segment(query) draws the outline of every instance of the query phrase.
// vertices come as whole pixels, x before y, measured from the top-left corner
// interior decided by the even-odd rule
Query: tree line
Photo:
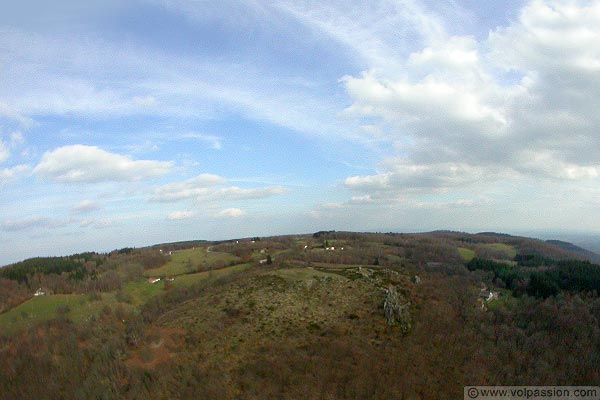
[[[571,259],[565,260],[553,260],[547,257],[536,255],[517,255],[514,260],[516,265],[476,257],[467,263],[467,268],[472,271],[478,270],[489,271],[493,273],[493,281],[497,284],[512,290],[514,296],[525,293],[540,298],[547,298],[558,294],[564,291],[572,293],[587,292],[597,295],[600,291],[600,265],[594,264],[587,261]]]

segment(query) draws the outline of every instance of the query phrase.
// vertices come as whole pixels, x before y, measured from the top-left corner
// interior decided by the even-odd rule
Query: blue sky
[[[59,255],[88,250],[101,251],[170,241],[311,232],[322,229],[426,231],[431,229],[599,232],[600,152],[600,3],[591,1],[406,0],[359,2],[337,1],[246,1],[140,0],[122,1],[26,0],[0,7],[0,265],[38,255]]]

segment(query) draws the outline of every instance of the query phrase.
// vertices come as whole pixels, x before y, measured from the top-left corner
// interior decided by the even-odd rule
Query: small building
[[[486,303],[487,302],[494,300],[497,300],[499,298],[499,294],[498,292],[494,292],[490,291],[486,299]]]
[[[161,280],[161,278],[159,277],[152,277],[148,279],[148,283],[153,284]]]
[[[480,291],[478,302],[479,303],[482,310],[487,310],[486,302],[487,303],[491,301],[496,300],[500,297],[498,292],[489,291],[485,285],[484,284],[482,288]]]
[[[267,259],[263,259],[258,262],[261,264],[266,264],[267,263]]]
[[[38,288],[34,294],[34,296],[38,297],[39,296],[44,296],[46,295],[46,291],[41,288]]]

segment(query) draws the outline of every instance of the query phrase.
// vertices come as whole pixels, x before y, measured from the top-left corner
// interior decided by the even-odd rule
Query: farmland
[[[174,276],[212,269],[217,269],[228,265],[237,264],[240,258],[228,253],[210,251],[209,247],[199,247],[191,249],[172,252],[170,261],[161,267],[145,271],[144,275],[148,277],[170,276]]]

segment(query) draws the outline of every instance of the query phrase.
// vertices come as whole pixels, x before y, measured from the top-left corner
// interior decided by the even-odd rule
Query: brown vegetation
[[[483,312],[477,301],[482,281],[492,287],[490,271],[466,269],[456,247],[469,248],[479,253],[496,250],[488,244],[503,243],[519,252],[534,251],[543,257],[567,258],[564,251],[534,240],[488,235],[471,235],[448,232],[413,235],[322,232],[315,236],[271,238],[214,244],[215,249],[256,260],[260,250],[268,248],[274,262],[215,279],[209,279],[190,287],[172,286],[134,310],[122,291],[123,283],[142,280],[142,271],[159,263],[154,253],[134,250],[107,255],[102,264],[88,267],[97,278],[74,284],[73,289],[116,293],[116,304],[107,304],[85,324],[75,324],[68,319],[68,310],[58,310],[55,320],[5,338],[0,335],[0,399],[74,398],[129,399],[149,398],[290,399],[446,399],[461,398],[464,385],[588,385],[600,382],[600,299],[595,292],[565,292],[545,298],[528,297],[525,289],[516,298],[507,290]],[[0,286],[8,290],[1,304],[12,304],[23,295],[24,284],[0,279]],[[499,252],[487,256],[503,262]]]

